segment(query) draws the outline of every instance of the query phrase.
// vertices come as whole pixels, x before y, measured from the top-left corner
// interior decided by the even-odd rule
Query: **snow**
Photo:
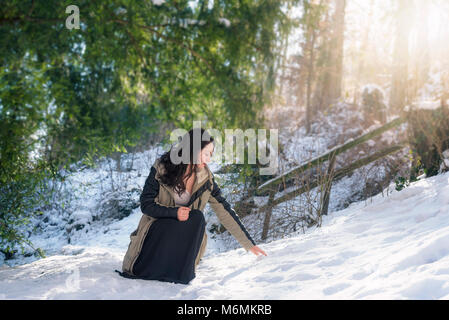
[[[415,182],[398,193],[389,181],[387,167],[382,163],[372,163],[333,183],[329,204],[329,215],[323,217],[321,229],[306,228],[297,220],[307,213],[307,197],[316,202],[319,188],[273,207],[270,229],[266,240],[261,240],[264,214],[251,214],[240,219],[258,245],[268,253],[268,257],[257,257],[241,248],[237,241],[227,232],[220,234],[210,233],[219,220],[208,205],[205,209],[208,239],[206,254],[197,269],[197,277],[187,286],[156,281],[133,280],[121,278],[114,270],[121,270],[121,264],[129,242],[129,235],[137,227],[141,214],[138,204],[139,195],[153,162],[164,151],[158,146],[146,151],[123,155],[119,171],[115,160],[103,158],[96,167],[74,166],[75,174],[67,176],[65,184],[54,187],[61,192],[51,199],[52,206],[44,210],[44,215],[31,223],[39,228],[30,236],[34,246],[45,251],[47,258],[40,259],[29,253],[9,260],[0,252],[0,299],[292,299],[365,299],[388,298],[397,299],[420,298],[424,299],[449,298],[448,281],[448,253],[444,245],[448,232],[448,173]],[[380,125],[364,121],[362,112],[344,104],[336,104],[329,115],[320,116],[307,135],[301,120],[301,109],[292,106],[280,110],[274,109],[268,118],[279,122],[268,126],[279,129],[279,140],[284,144],[279,163],[282,174]],[[336,168],[355,160],[353,156],[361,153],[370,154],[387,143],[395,143],[401,134],[390,130],[377,139],[370,140],[351,154],[345,153],[337,157]],[[215,174],[216,180],[221,187],[225,198],[232,204],[244,193],[245,184],[235,183],[236,173]],[[268,201],[268,197],[254,197],[255,202],[261,206]],[[221,167],[218,163],[208,165],[214,173]],[[365,198],[380,191],[378,195],[357,203],[348,204]]]
[[[443,159],[443,160],[440,166],[439,173],[441,173],[449,170],[449,148],[442,153]]]
[[[122,259],[129,241],[129,234],[136,225],[141,214],[136,210],[129,216],[110,224],[106,233],[92,229],[90,235],[79,240],[76,244],[65,245],[58,253],[39,260],[12,267],[0,266],[0,298],[5,299],[255,299],[449,299],[449,172],[442,174],[414,182],[399,192],[394,190],[387,195],[381,193],[367,200],[354,203],[344,210],[330,212],[328,216],[323,217],[322,228],[310,228],[304,233],[293,233],[286,238],[259,245],[269,256],[255,256],[241,248],[224,252],[217,252],[209,247],[197,270],[197,276],[187,285],[153,281],[124,279],[113,270],[121,268]]]
[[[415,110],[419,109],[420,110],[433,110],[437,109],[441,107],[441,100],[433,101],[425,100],[421,100],[423,101],[418,101],[414,103],[410,106],[410,105],[405,106],[404,109],[406,111]],[[447,104],[449,101],[449,100],[446,102]]]
[[[203,20],[198,21],[197,19],[192,19],[186,18],[184,19],[173,19],[174,23],[175,22],[179,21],[181,26],[185,28],[186,28],[190,25],[196,24],[201,25],[203,25],[207,22]]]
[[[218,21],[223,24],[227,27],[230,27],[231,22],[227,19],[225,18],[219,18]]]

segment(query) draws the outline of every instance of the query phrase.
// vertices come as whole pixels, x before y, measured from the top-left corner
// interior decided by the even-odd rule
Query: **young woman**
[[[222,197],[220,189],[207,165],[210,161],[214,150],[213,138],[203,128],[193,128],[183,138],[179,149],[168,151],[155,161],[147,178],[140,198],[141,204],[142,216],[137,228],[130,236],[130,243],[124,258],[121,272],[116,270],[121,275],[128,278],[133,278],[164,281],[187,284],[195,277],[195,271],[198,264],[205,251],[207,240],[205,229],[206,224],[203,212],[205,205],[209,203],[221,223],[236,239],[243,248],[257,255],[261,254],[268,255],[257,246],[228,202]],[[191,151],[187,163],[182,160],[182,149]],[[178,164],[174,164],[171,156],[175,153],[182,161]]]

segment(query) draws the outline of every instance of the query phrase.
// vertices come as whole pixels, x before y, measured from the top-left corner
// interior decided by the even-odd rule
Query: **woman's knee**
[[[189,212],[191,213],[194,213],[203,214],[201,210],[197,209],[193,209]]]

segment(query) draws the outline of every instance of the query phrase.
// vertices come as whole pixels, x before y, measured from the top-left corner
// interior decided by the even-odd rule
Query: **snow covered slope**
[[[304,234],[294,234],[287,238],[260,245],[269,255],[257,257],[241,248],[225,252],[206,253],[197,270],[197,277],[188,285],[121,278],[113,269],[120,269],[128,240],[124,235],[130,231],[121,229],[136,223],[140,215],[133,214],[109,226],[110,232],[97,234],[83,244],[65,246],[60,254],[15,267],[2,266],[0,270],[0,298],[5,299],[380,299],[449,299],[449,173],[417,181],[399,192],[394,191],[387,196],[378,195],[368,200],[352,204],[344,210],[333,212],[323,219],[323,228],[309,230]],[[116,242],[122,245],[111,246]]]

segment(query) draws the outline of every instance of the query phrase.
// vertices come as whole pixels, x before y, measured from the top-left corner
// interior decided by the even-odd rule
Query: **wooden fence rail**
[[[401,144],[385,148],[378,152],[374,154],[364,158],[360,159],[345,167],[340,169],[336,170],[332,181],[337,181],[355,170],[384,157],[388,155],[396,152],[400,150],[406,146]],[[273,207],[279,204],[292,199],[300,195],[308,190],[312,189],[319,186],[319,182],[316,180],[305,186],[301,187],[272,200],[267,203],[259,208],[259,210],[265,210],[269,208],[269,207]],[[274,194],[277,192],[273,192]]]
[[[281,184],[285,185],[286,182],[301,174],[307,169],[311,168],[329,160],[328,171],[324,180],[324,196],[320,215],[326,215],[329,201],[332,182],[340,179],[357,169],[386,156],[402,149],[405,145],[401,144],[385,148],[379,151],[374,154],[358,160],[349,165],[334,172],[334,165],[336,156],[385,132],[407,121],[405,118],[397,118],[384,125],[344,144],[336,147],[330,150],[326,153],[309,161],[301,166],[297,167],[282,175],[264,183],[257,189],[255,195],[260,196],[269,195],[268,203],[258,208],[259,212],[265,212],[265,216],[262,233],[263,241],[267,238],[273,207],[279,204],[294,198],[309,190],[319,186],[321,182],[317,179],[305,186],[300,187],[275,199],[275,194],[279,192]]]
[[[295,176],[299,173],[301,173],[306,169],[315,166],[328,160],[330,156],[334,153],[336,156],[350,149],[375,137],[397,126],[406,121],[406,118],[397,118],[378,128],[344,144],[339,146],[332,149],[326,153],[300,166],[295,168],[284,174],[271,180],[266,182],[257,188],[255,195],[260,196],[269,194],[270,190],[275,190],[278,185]]]

